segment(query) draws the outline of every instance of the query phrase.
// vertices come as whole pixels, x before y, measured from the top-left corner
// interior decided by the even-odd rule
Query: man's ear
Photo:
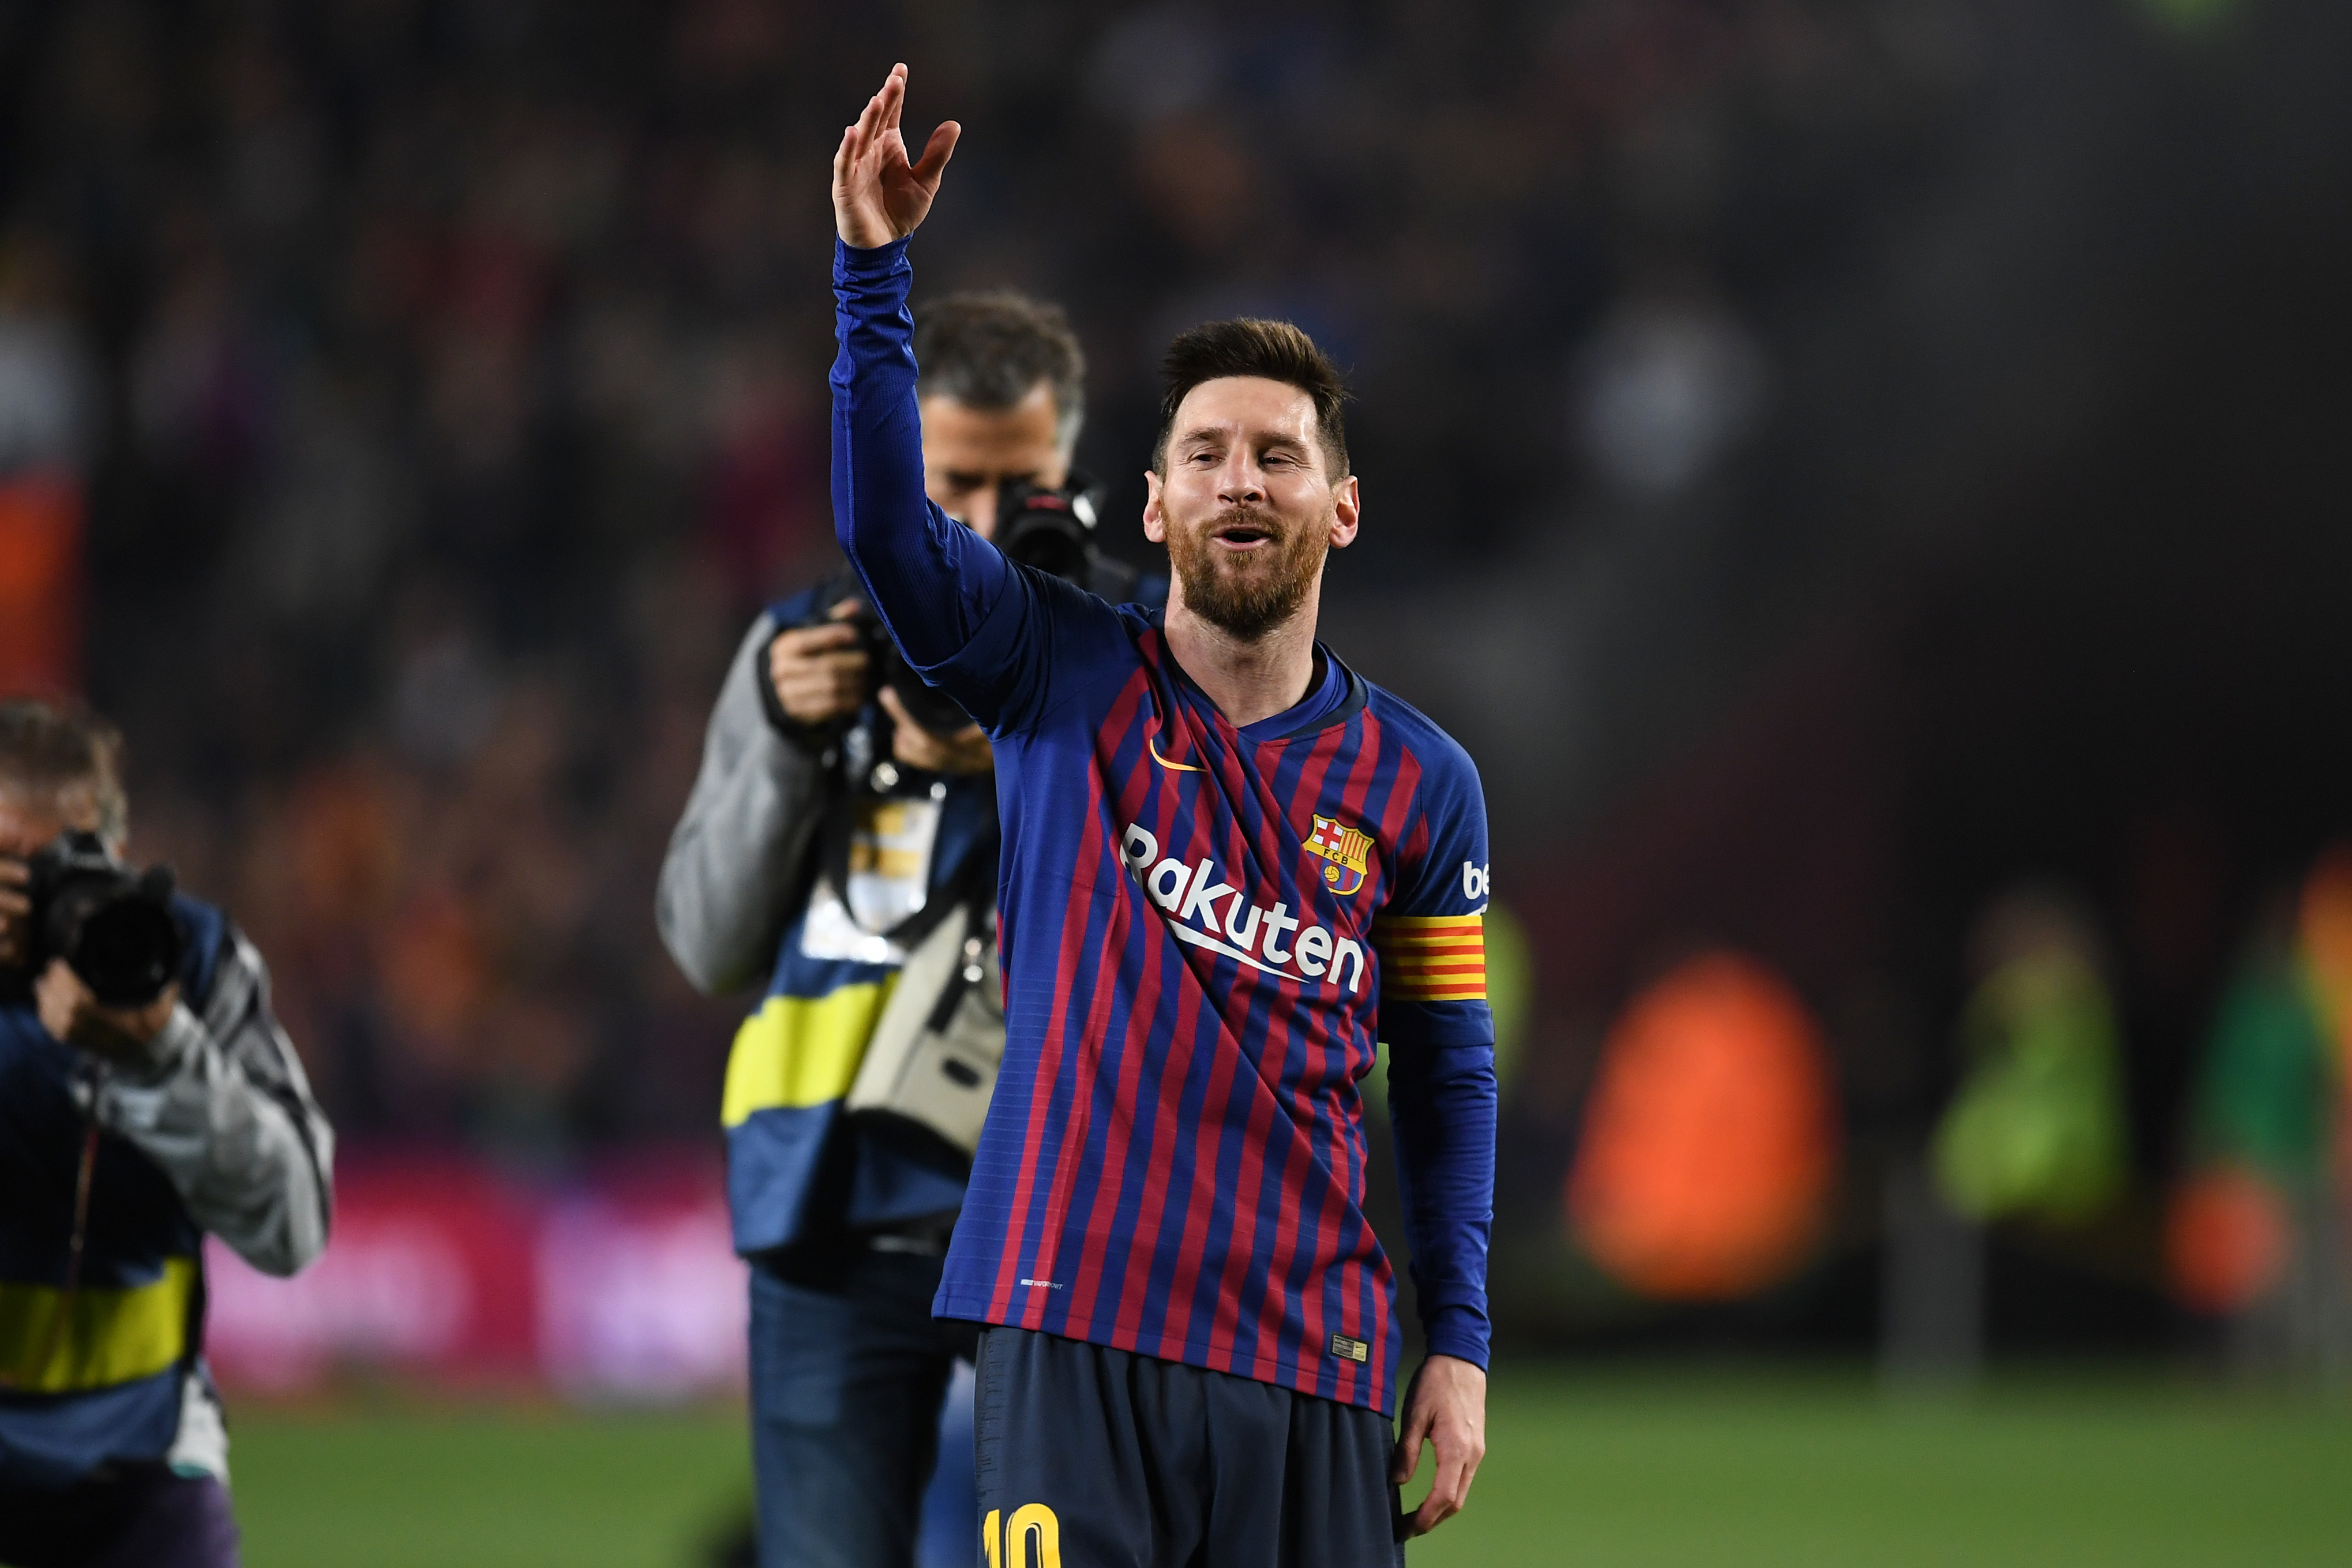
[[[1164,544],[1166,541],[1166,526],[1162,505],[1160,477],[1156,470],[1148,468],[1144,477],[1147,487],[1147,500],[1142,514],[1143,531],[1149,542]]]
[[[1357,478],[1351,475],[1343,479],[1335,489],[1333,519],[1330,536],[1331,547],[1344,549],[1352,543],[1360,529],[1360,490]]]

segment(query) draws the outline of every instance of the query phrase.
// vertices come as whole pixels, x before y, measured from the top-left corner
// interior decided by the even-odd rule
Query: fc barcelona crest
[[[1328,889],[1342,897],[1355,893],[1366,880],[1371,837],[1360,829],[1318,815],[1314,818],[1314,829],[1303,846],[1307,853],[1324,859],[1320,879]]]

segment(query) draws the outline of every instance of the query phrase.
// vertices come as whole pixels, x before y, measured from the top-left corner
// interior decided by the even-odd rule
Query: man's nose
[[[1220,477],[1219,500],[1228,505],[1262,503],[1265,495],[1262,472],[1255,461],[1245,455],[1237,455],[1228,460]]]
[[[1002,486],[992,481],[970,491],[965,501],[963,521],[983,539],[992,538],[996,522]]]

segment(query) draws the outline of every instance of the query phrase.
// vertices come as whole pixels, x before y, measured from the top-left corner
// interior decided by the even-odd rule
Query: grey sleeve
[[[771,616],[761,616],[731,664],[709,724],[699,773],[665,856],[656,895],[656,919],[664,944],[695,989],[712,996],[754,983],[762,976],[791,912],[790,900],[801,884],[828,803],[830,769],[824,758],[777,730],[761,698],[765,651],[777,628]]]
[[[316,1258],[325,1246],[331,1217],[332,1130],[311,1094],[303,1068],[270,1005],[268,970],[251,942],[231,930],[218,962],[216,978],[199,1012],[180,1004],[152,1047],[152,1061],[143,1068],[110,1070],[99,1087],[92,1110],[100,1124],[135,1145],[164,1173],[198,1224],[266,1274],[290,1276]]]

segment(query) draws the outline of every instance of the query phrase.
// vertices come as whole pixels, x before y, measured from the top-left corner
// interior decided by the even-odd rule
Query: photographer
[[[930,1308],[1003,1041],[994,911],[999,830],[992,755],[977,725],[907,668],[845,573],[762,614],[741,646],[710,720],[701,769],[662,869],[656,917],[667,947],[695,986],[714,995],[767,977],[766,997],[734,1041],[723,1100],[734,1244],[751,1262],[754,1453],[761,1563],[909,1564],[952,1363],[971,1351],[967,1329],[933,1321]],[[1118,601],[1139,596],[1136,574],[1094,552],[1091,501],[1069,473],[1082,415],[1083,356],[1059,310],[1004,293],[950,296],[918,318],[925,489],[942,510],[1026,564]]]
[[[22,1568],[221,1568],[237,1562],[222,1415],[201,1353],[205,1293],[202,1237],[212,1232],[259,1270],[289,1276],[319,1256],[329,1229],[332,1136],[268,1003],[268,975],[258,952],[215,909],[172,892],[168,872],[134,873],[119,860],[128,826],[116,731],[98,719],[27,700],[0,701],[0,1560]]]

